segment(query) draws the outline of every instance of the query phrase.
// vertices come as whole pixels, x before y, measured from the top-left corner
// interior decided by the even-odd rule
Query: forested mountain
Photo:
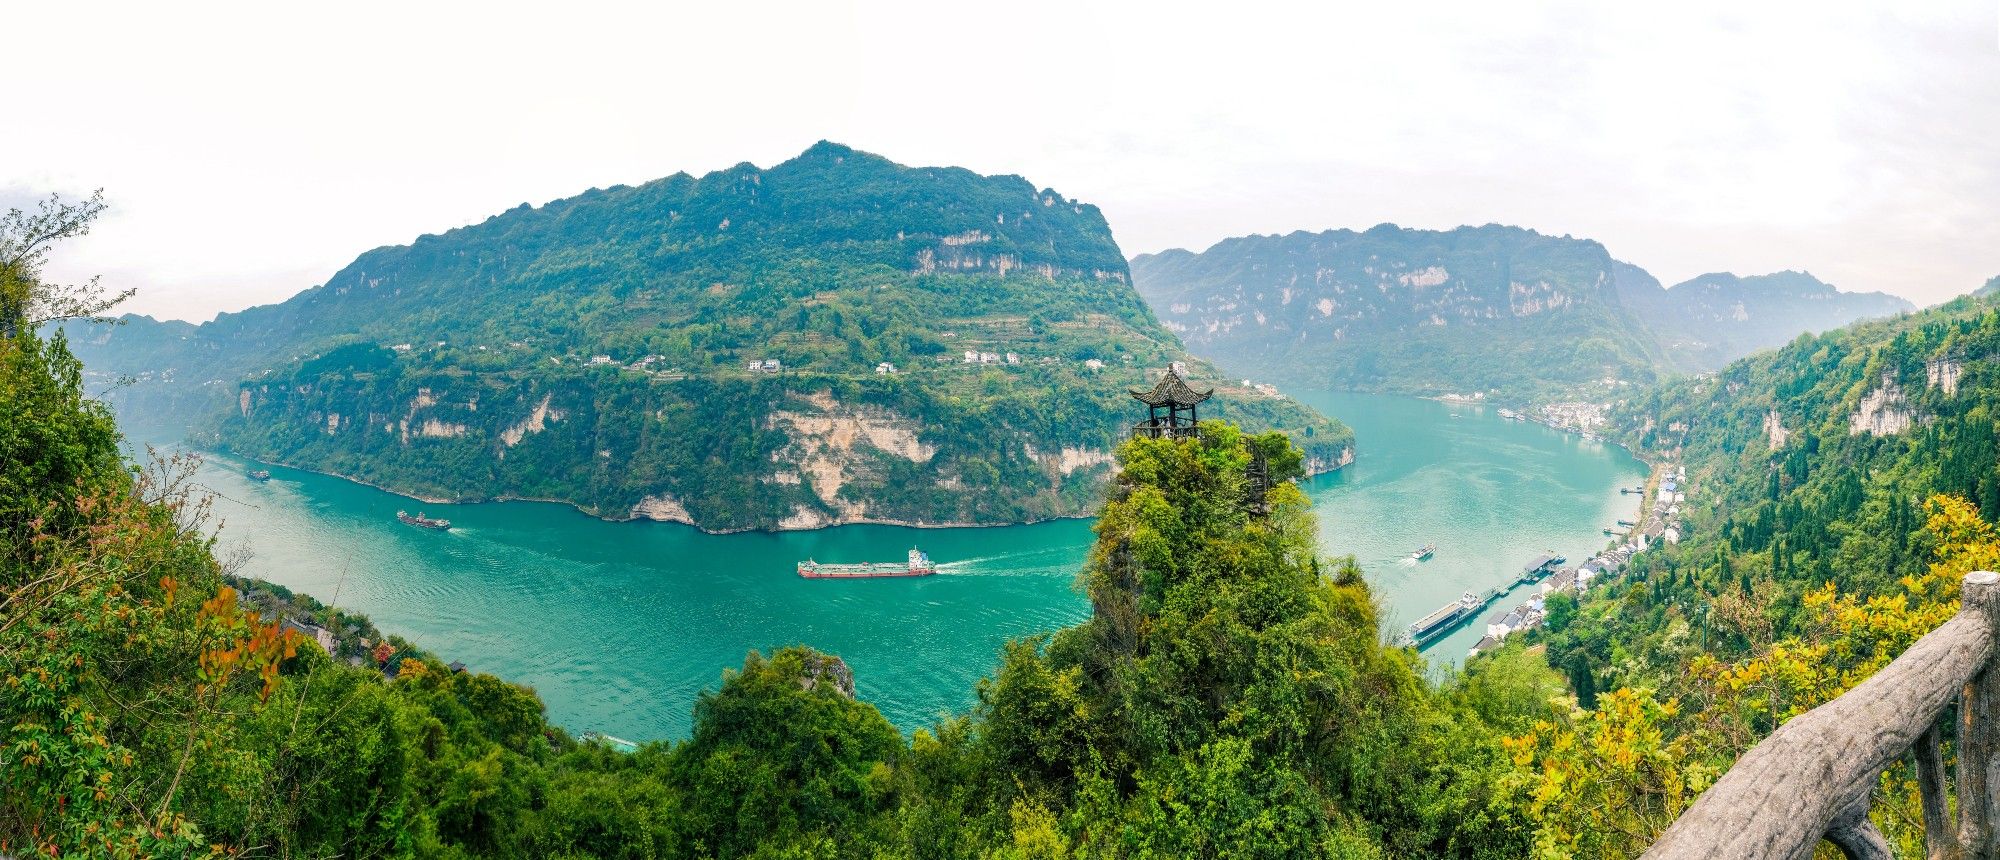
[[[1800,272],[1749,278],[1712,274],[1666,289],[1642,269],[1616,260],[1596,242],[1495,225],[1429,232],[1383,224],[1361,233],[1345,230],[1227,239],[1199,254],[1177,249],[1133,259],[1134,281],[1160,318],[1197,352],[1258,375],[1305,384],[1432,395],[1493,390],[1505,400],[1530,401],[1556,396],[1607,399],[1628,384],[1650,382],[1662,371],[1711,369],[1758,348],[1776,346],[1800,334],[1909,308],[1908,303],[1883,294],[1842,294]]]
[[[824,142],[769,170],[746,164],[697,178],[685,174],[508,211],[475,225],[368,252],[327,281],[280,304],[222,316],[197,328],[130,317],[119,328],[70,327],[79,354],[95,373],[138,378],[110,395],[128,425],[148,433],[191,425],[201,441],[257,458],[342,474],[420,496],[459,499],[522,497],[568,500],[601,515],[687,520],[713,530],[813,526],[842,522],[1004,523],[1081,513],[1094,500],[1135,405],[1125,394],[1172,361],[1190,361],[1197,381],[1219,377],[1158,323],[1131,285],[1127,267],[1099,210],[1013,177],[985,177],[957,168],[914,168]],[[1292,401],[1223,384],[1209,414],[1296,433],[1316,470],[1338,465],[1350,452],[1349,431]]]
[[[1549,661],[1578,682],[1579,692],[1617,690],[1617,700],[1521,741],[1550,803],[1544,827],[1611,856],[1643,844],[1735,757],[1783,722],[1855,686],[1956,610],[1961,576],[2000,561],[2000,395],[2000,307],[1991,296],[1971,296],[1923,312],[1849,326],[1736,361],[1716,374],[1676,381],[1626,400],[1614,412],[1635,451],[1686,468],[1684,524],[1673,543],[1639,555],[1626,578],[1585,601],[1577,614],[1551,611],[1545,642]],[[1875,821],[1897,844],[1898,856],[1925,856],[1911,772],[1901,765],[1890,770],[1875,798]],[[1565,746],[1581,738],[1650,738],[1628,758],[1609,763]],[[1617,809],[1608,819],[1562,825],[1564,808]],[[1597,768],[1609,778],[1563,781],[1578,768]]]

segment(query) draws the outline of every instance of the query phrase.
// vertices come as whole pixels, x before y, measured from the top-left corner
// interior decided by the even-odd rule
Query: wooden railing
[[[1643,856],[1647,860],[1705,860],[1725,858],[1809,859],[1823,838],[1851,858],[1892,858],[1888,843],[1868,818],[1872,794],[1882,772],[1907,753],[1915,757],[1929,860],[1989,860],[2000,857],[2000,703],[2000,647],[2000,574],[1979,571],[1964,578],[1962,609],[1866,681],[1832,701],[1791,720],[1745,754],[1678,819]],[[1957,750],[1957,821],[1949,809],[1939,721],[1955,699],[1958,704]]]

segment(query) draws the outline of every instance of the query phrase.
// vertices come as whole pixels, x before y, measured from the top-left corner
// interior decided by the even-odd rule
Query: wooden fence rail
[[[1915,758],[1930,860],[2000,860],[2000,672],[1992,669],[2000,659],[2000,573],[1978,571],[1964,578],[1962,609],[1866,681],[1832,701],[1793,719],[1746,753],[1677,820],[1643,856],[1647,860],[1806,860],[1825,839],[1850,858],[1891,859],[1888,842],[1868,819],[1872,793],[1883,770],[1908,753]],[[1954,699],[1959,703],[1956,822],[1948,806],[1939,721]]]

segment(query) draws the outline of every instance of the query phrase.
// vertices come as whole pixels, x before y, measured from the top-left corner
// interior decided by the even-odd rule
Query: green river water
[[[1076,623],[1089,611],[1073,584],[1092,537],[1088,520],[957,530],[852,525],[809,532],[709,535],[678,523],[606,523],[559,504],[526,502],[428,505],[337,478],[277,467],[268,483],[249,481],[242,461],[211,456],[202,480],[219,494],[220,554],[249,553],[244,571],[368,615],[379,625],[443,656],[538,690],[554,721],[576,732],[594,730],[633,740],[685,737],[695,697],[751,651],[802,643],[843,656],[855,672],[858,694],[907,731],[971,706],[977,681],[992,670],[1005,640]],[[1308,482],[1328,555],[1356,555],[1389,608],[1391,630],[1462,594],[1511,582],[1524,562],[1547,548],[1578,561],[1606,543],[1599,530],[1636,511],[1639,499],[1616,491],[1643,479],[1645,467],[1620,449],[1523,422],[1503,422],[1493,410],[1406,398],[1340,393],[1303,393],[1300,399],[1354,426],[1361,455],[1350,467]],[[942,565],[934,578],[857,581],[804,580],[793,574],[796,561],[899,560],[914,543]],[[1457,663],[1483,632],[1485,619],[1520,601],[1508,598],[1425,652],[1436,663]],[[400,525],[393,513],[420,509],[455,523],[448,534]],[[1416,565],[1406,556],[1424,542],[1438,545],[1435,559]]]

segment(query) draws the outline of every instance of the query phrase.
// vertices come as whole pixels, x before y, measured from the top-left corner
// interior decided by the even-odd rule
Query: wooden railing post
[[[1939,723],[1956,697],[1965,716],[1958,747],[1960,812],[1958,847],[1949,837],[1929,839],[1933,853],[1962,847],[1967,857],[2000,860],[1995,826],[2000,820],[2000,667],[2000,574],[1979,571],[1965,577],[1961,610],[1913,643],[1891,663],[1841,696],[1790,720],[1745,753],[1676,820],[1645,853],[1645,860],[1798,860],[1810,857],[1822,839],[1830,839],[1851,858],[1886,857],[1887,843],[1867,819],[1868,805],[1884,770],[1915,750],[1920,773],[1940,776],[1922,789],[1927,811],[1945,809],[1942,755],[1935,754]],[[1946,821],[1926,821],[1927,837],[1950,829]]]
[[[1948,804],[1947,785],[1950,777],[1943,763],[1940,720],[1924,732],[1912,750],[1915,761],[1925,832],[1926,860],[1961,860],[1962,854]]]
[[[1961,695],[1958,765],[1960,816],[1959,841],[1968,860],[1994,860],[2000,856],[2000,832],[1996,832],[1996,823],[2000,823],[2000,672],[1993,667],[2000,662],[2000,647],[1996,647],[1983,669],[1973,676]],[[1976,610],[1985,616],[1996,633],[2000,633],[2000,573],[1981,571],[1968,574],[1962,583],[1962,611]]]

